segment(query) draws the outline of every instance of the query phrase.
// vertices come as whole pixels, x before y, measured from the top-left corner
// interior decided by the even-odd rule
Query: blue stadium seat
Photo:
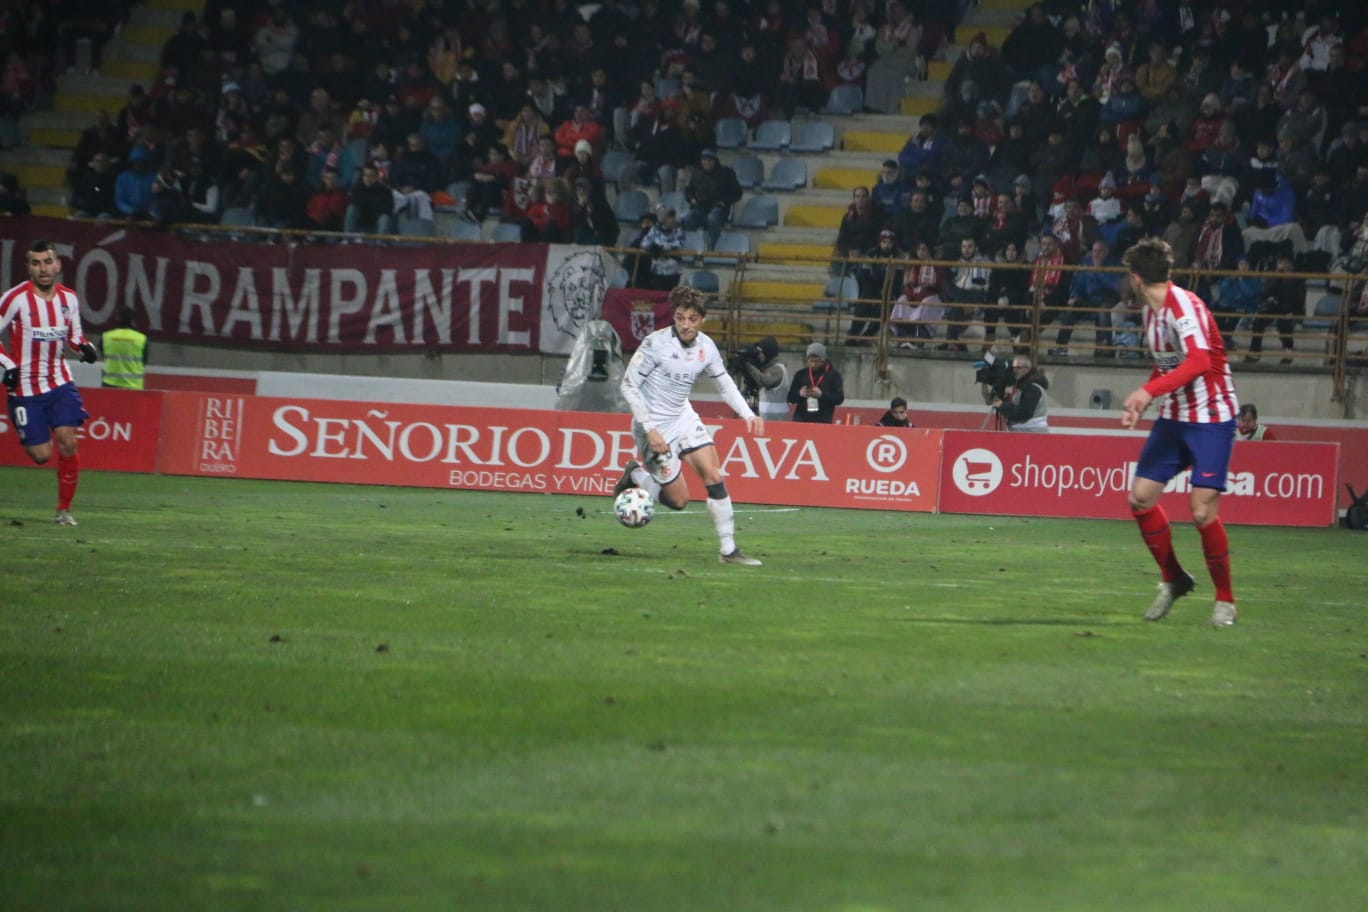
[[[758,156],[747,154],[737,158],[731,165],[743,189],[752,189],[763,184],[765,167],[763,162]]]
[[[835,128],[830,122],[819,120],[800,122],[789,145],[789,151],[795,153],[813,153],[818,154],[835,149]]]
[[[845,116],[862,113],[864,105],[863,93],[859,86],[853,85],[842,85],[834,88],[830,94],[827,102],[821,113],[829,115],[840,115]]]
[[[644,191],[638,190],[619,191],[614,208],[615,214],[619,222],[635,224],[639,222],[642,216],[651,210],[650,198]]]
[[[764,229],[778,224],[780,215],[778,200],[773,196],[762,194],[747,199],[743,205],[740,215],[736,218],[734,223],[737,227],[757,229]]]
[[[739,118],[721,118],[714,124],[714,137],[717,148],[722,149],[736,149],[746,145],[748,133],[748,127],[745,121]]]
[[[789,147],[792,137],[792,127],[788,121],[780,120],[768,120],[760,124],[748,145],[751,150],[780,151]]]
[[[791,192],[807,186],[808,181],[807,162],[800,158],[785,158],[778,161],[768,177],[763,181],[762,186],[767,190]]]

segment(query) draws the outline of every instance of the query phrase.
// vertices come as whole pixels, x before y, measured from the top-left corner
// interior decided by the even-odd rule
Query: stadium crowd
[[[631,151],[634,179],[687,195],[707,166],[716,120],[738,116],[751,125],[819,107],[837,85],[859,85],[870,111],[896,112],[906,81],[924,77],[926,61],[955,54],[940,111],[928,115],[868,188],[858,189],[835,238],[837,257],[871,255],[906,261],[921,251],[966,264],[939,271],[898,270],[902,301],[918,318],[899,324],[910,345],[927,333],[917,322],[981,309],[1004,284],[991,267],[997,259],[1035,260],[1027,285],[1057,310],[1083,299],[1107,322],[1119,297],[1055,267],[1095,256],[1101,241],[1112,264],[1129,243],[1148,234],[1168,238],[1184,264],[1233,269],[1246,256],[1257,273],[1288,251],[1299,269],[1361,267],[1368,243],[1368,32],[1361,4],[1336,9],[1323,0],[1088,2],[1056,0],[1031,6],[998,49],[977,34],[962,51],[949,43],[964,9],[954,0],[820,0],[605,1],[583,9],[563,0],[469,0],[443,3],[211,0],[202,16],[189,12],[162,50],[160,76],[84,131],[70,163],[71,209],[76,214],[174,222],[232,220],[238,224],[385,233],[449,207],[475,222],[491,216],[516,225],[523,240],[613,244],[620,236],[601,162],[609,149]],[[737,199],[730,195],[701,213],[679,212],[679,221],[715,236]],[[629,240],[651,239],[667,257],[678,227],[661,212]],[[641,281],[670,287],[680,272],[655,256]],[[1263,311],[1269,296],[1248,293],[1238,299]]]

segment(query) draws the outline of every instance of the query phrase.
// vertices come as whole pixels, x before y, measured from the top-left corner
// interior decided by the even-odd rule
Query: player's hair
[[[1247,416],[1257,421],[1258,417],[1258,412],[1256,406],[1250,402],[1240,407],[1237,417],[1243,417]]]
[[[56,248],[54,242],[47,240],[35,240],[29,245],[28,250],[29,254],[48,252],[56,253]]]
[[[673,312],[682,309],[693,309],[702,317],[707,316],[707,299],[705,294],[697,288],[685,285],[678,285],[669,293],[668,300]]]
[[[890,403],[890,410],[899,407],[906,407],[908,404],[906,399],[901,397],[894,397]]]
[[[1152,237],[1141,240],[1127,250],[1123,256],[1123,263],[1130,272],[1136,275],[1146,284],[1156,284],[1169,281],[1174,261],[1172,246],[1161,239]]]

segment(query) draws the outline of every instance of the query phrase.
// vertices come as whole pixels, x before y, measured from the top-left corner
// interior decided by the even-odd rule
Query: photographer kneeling
[[[1000,381],[994,384],[991,394],[990,405],[999,417],[1005,421],[1009,431],[1048,433],[1046,390],[1048,382],[1043,373],[1036,369],[1028,356],[1018,354],[1013,357],[1011,364],[1012,385],[1008,386]],[[991,370],[991,363],[986,370]]]
[[[728,370],[734,377],[746,401],[754,411],[767,421],[784,420],[789,417],[789,407],[787,399],[789,376],[785,366],[777,361],[779,347],[775,337],[766,337],[752,346],[737,353],[728,365]]]

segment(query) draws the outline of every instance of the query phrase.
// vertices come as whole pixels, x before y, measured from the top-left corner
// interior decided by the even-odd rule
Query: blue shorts
[[[40,446],[50,441],[52,427],[80,427],[90,415],[85,411],[79,392],[74,383],[67,383],[45,393],[34,396],[18,396],[11,394],[8,398],[8,412],[12,423],[18,432],[20,443],[25,447]]]
[[[1229,464],[1236,432],[1236,422],[1232,420],[1226,422],[1203,424],[1182,422],[1160,417],[1155,422],[1140,455],[1135,475],[1165,484],[1185,469],[1192,467],[1191,486],[1225,490]]]

